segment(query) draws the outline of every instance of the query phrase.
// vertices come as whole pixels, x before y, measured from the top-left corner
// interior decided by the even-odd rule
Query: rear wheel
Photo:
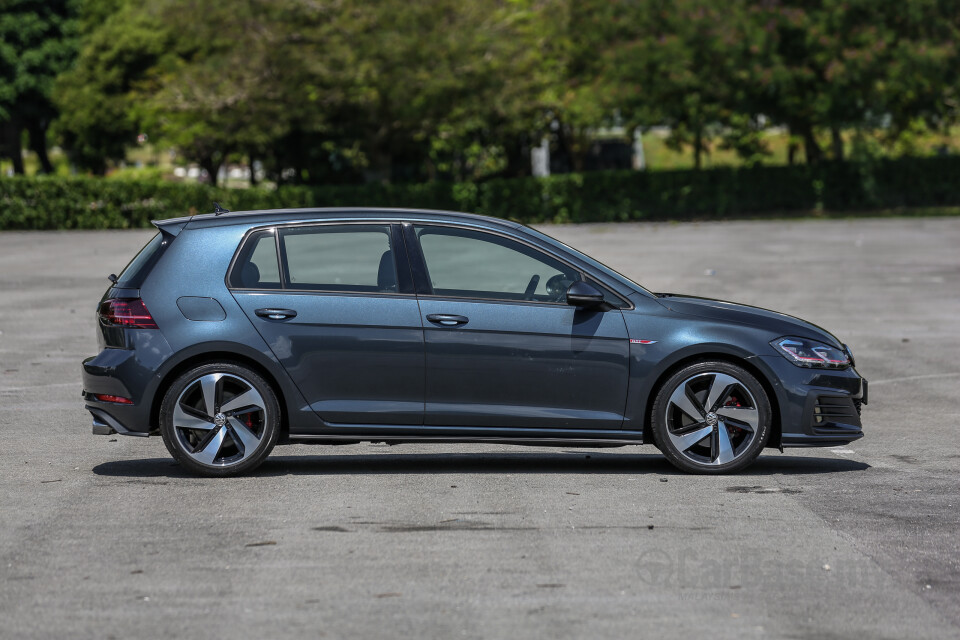
[[[257,373],[244,366],[223,362],[199,366],[178,377],[168,390],[162,402],[160,414],[160,431],[166,447],[178,462],[195,473],[210,476],[227,476],[248,472],[260,465],[276,444],[280,429],[280,408],[275,394],[268,383]]]
[[[757,458],[769,438],[772,413],[770,402],[762,386],[756,378],[742,367],[724,361],[706,361],[685,367],[669,378],[659,390],[653,407],[652,424],[655,443],[673,465],[687,472],[706,474],[720,474],[741,470]]]

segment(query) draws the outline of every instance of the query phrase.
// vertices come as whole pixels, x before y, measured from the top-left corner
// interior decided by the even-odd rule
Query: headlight
[[[849,366],[851,362],[849,356],[844,350],[816,341],[804,338],[794,337],[784,337],[773,341],[771,345],[781,354],[796,365],[802,367],[839,369]]]

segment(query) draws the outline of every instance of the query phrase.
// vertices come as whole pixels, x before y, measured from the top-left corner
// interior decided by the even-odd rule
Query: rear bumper
[[[97,434],[148,435],[153,428],[151,421],[152,400],[159,384],[159,379],[151,368],[140,358],[140,350],[106,348],[96,356],[84,360],[82,364],[83,394],[86,408],[94,419],[93,432]],[[112,395],[132,399],[133,405],[98,401],[96,394]]]
[[[112,435],[117,434],[144,437],[150,436],[148,432],[144,432],[132,431],[104,410],[99,408],[86,405],[85,408],[92,414],[92,433],[95,435]]]

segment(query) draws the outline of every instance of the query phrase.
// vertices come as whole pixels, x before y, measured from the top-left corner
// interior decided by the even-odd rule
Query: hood
[[[754,326],[782,336],[790,335],[818,340],[842,348],[838,339],[823,328],[796,317],[757,307],[707,298],[665,293],[658,293],[658,302],[674,312],[724,322]]]

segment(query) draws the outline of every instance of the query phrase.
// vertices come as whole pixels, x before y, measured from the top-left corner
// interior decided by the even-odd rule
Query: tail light
[[[132,328],[159,329],[140,297],[131,299],[108,299],[101,304],[98,313],[100,319],[103,324]]]

